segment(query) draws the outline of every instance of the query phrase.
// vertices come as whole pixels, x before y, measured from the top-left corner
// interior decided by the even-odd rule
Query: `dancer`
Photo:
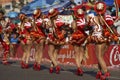
[[[20,14],[19,17],[21,21],[20,28],[19,26],[20,30],[20,40],[23,52],[23,54],[21,62],[21,68],[25,69],[29,68],[28,62],[29,62],[30,53],[32,45],[32,39],[30,33],[31,32],[33,27],[32,26],[32,25],[29,21],[29,20],[26,16],[25,14]]]
[[[35,60],[33,68],[34,70],[38,70],[39,71],[40,70],[40,66],[42,59],[44,47],[45,45],[44,46],[46,37],[45,35],[45,31],[44,33],[45,28],[44,17],[40,9],[36,9],[33,14],[34,20],[34,25],[33,25],[35,29],[36,35],[39,35],[37,36],[36,36],[34,42],[33,41],[35,48]]]
[[[4,37],[1,41],[1,43],[4,49],[3,56],[2,63],[5,65],[9,64],[7,60],[8,55],[10,51],[9,52],[10,48],[10,45],[9,47],[10,42],[8,36],[9,38],[9,33],[8,35],[5,31],[3,34],[3,38]]]
[[[7,57],[9,53],[9,48],[10,50],[9,45],[9,38],[8,40],[9,35],[10,34],[6,33],[6,22],[4,16],[4,12],[2,11],[0,11],[0,41],[4,49],[3,56],[2,63],[5,65],[9,64],[7,60]]]
[[[50,20],[48,23],[49,27],[49,32],[47,40],[49,49],[48,48],[48,53],[50,58],[52,62],[51,62],[53,65],[52,64],[49,70],[50,73],[53,73],[54,69],[53,70],[54,66],[57,74],[60,72],[60,66],[58,64],[57,59],[57,55],[59,52],[61,45],[65,44],[64,43],[64,38],[65,40],[64,36],[65,32],[64,30],[61,30],[61,27],[65,24],[58,19],[56,18],[58,18],[58,14],[59,14],[58,10],[54,8],[53,8],[49,10],[48,16]]]
[[[17,57],[17,53],[16,55],[18,45],[17,45],[19,41],[18,39],[20,38],[18,38],[19,34],[17,32],[17,25],[16,25],[12,22],[11,18],[6,18],[7,26],[6,25],[6,30],[9,35],[10,45],[10,58]]]
[[[103,36],[104,29],[103,31],[103,26],[105,23],[103,19],[104,18],[102,18],[105,13],[106,9],[106,4],[102,2],[97,2],[94,7],[95,12],[96,10],[97,15],[91,14],[93,15],[89,14],[88,15],[88,21],[90,21],[90,22],[89,26],[90,24],[93,28],[93,31],[91,35],[90,35],[88,39],[90,39],[87,41],[91,41],[94,45],[95,43],[95,52],[98,60],[99,70],[97,73],[96,77],[97,79],[100,78],[101,80],[105,80],[109,78],[110,74],[108,71],[107,66],[105,62],[103,56],[104,58],[104,53],[107,48],[107,44],[109,44],[109,41],[110,43],[112,38],[108,37],[107,38],[104,34]],[[102,74],[102,69],[103,71],[103,77]],[[109,29],[108,26],[107,28]]]
[[[85,13],[82,8],[82,5],[78,5],[80,6],[76,6],[74,9],[74,14],[76,18],[73,22],[72,25],[74,31],[72,35],[72,41],[71,39],[72,43],[73,47],[74,47],[75,53],[75,59],[77,67],[77,75],[83,75],[83,69],[82,71],[81,66],[84,54],[85,53],[83,43],[84,45],[84,42],[87,37],[87,35],[84,30],[86,25],[85,14]]]

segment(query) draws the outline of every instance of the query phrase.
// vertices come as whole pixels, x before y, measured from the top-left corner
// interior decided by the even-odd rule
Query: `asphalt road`
[[[94,68],[85,68],[85,67],[83,68],[84,72],[84,75],[82,76],[78,76],[75,74],[76,68],[75,66],[66,66],[65,65],[63,66],[62,64],[61,69],[62,67],[60,74],[52,73],[51,75],[49,72],[49,68],[50,64],[42,63],[41,68],[41,70],[39,71],[34,71],[32,68],[32,64],[33,66],[32,62],[30,65],[31,67],[28,69],[21,69],[20,64],[19,66],[19,61],[11,61],[11,64],[10,65],[6,65],[6,66],[0,63],[0,80],[97,80],[95,79],[96,71],[98,71]],[[120,80],[120,68],[116,68],[118,69],[111,69],[109,70],[111,74],[111,76],[109,80]]]

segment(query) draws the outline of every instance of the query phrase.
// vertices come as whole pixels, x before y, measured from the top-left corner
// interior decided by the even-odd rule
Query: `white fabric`
[[[29,22],[27,22],[23,25],[26,26],[31,26],[31,23]]]
[[[37,19],[35,23],[42,23],[42,19],[40,18],[41,19]]]
[[[79,19],[77,22],[77,26],[80,26],[85,25],[85,19]]]
[[[120,33],[120,25],[118,28],[117,26],[117,31],[119,35]]]

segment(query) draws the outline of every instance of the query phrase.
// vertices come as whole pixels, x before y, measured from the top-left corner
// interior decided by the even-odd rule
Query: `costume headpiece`
[[[78,18],[85,16],[84,15],[84,10],[81,8],[84,6],[81,5],[77,5],[79,6],[74,7],[73,11],[74,9],[74,15]]]
[[[50,18],[55,16],[59,14],[59,11],[55,8],[53,8],[49,10],[48,15]]]
[[[39,8],[35,10],[34,9],[33,16],[36,18],[38,18],[41,14],[42,13],[40,9]]]
[[[104,14],[106,10],[106,4],[103,2],[97,2],[94,7],[95,12],[99,14]]]

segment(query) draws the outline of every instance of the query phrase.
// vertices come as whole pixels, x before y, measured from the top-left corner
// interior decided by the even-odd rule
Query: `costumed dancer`
[[[48,45],[48,53],[50,58],[52,62],[51,62],[53,65],[52,64],[49,70],[50,73],[53,73],[54,69],[54,66],[57,74],[60,72],[60,66],[58,64],[57,60],[57,56],[59,52],[59,50],[62,44],[63,45],[64,44],[64,40],[65,38],[64,37],[65,31],[60,28],[62,27],[64,23],[58,20],[58,15],[59,13],[57,9],[53,8],[49,10],[48,16],[50,20],[48,23],[49,27],[49,33],[46,41],[49,43],[47,43]]]
[[[85,14],[84,10],[83,10],[81,5],[74,7],[74,14],[76,18],[77,19],[73,20],[72,26],[74,31],[72,35],[72,40],[71,41],[75,51],[75,59],[77,67],[77,75],[83,75],[83,69],[82,71],[81,66],[83,58],[85,51],[84,50],[84,46],[83,45],[87,37],[87,35],[84,30],[86,26]]]
[[[25,69],[29,68],[29,65],[28,64],[31,50],[32,44],[32,39],[30,33],[33,29],[32,25],[28,18],[27,18],[25,14],[21,13],[19,16],[19,17],[21,21],[21,23],[19,27],[21,29],[19,30],[20,36],[20,40],[23,52],[23,55],[21,61],[21,68]]]
[[[0,11],[0,41],[4,49],[3,56],[2,63],[5,65],[9,64],[7,60],[7,57],[9,53],[9,48],[10,50],[9,45],[9,39],[8,38],[9,36],[6,32],[5,26],[6,28],[6,22],[4,16],[4,12],[2,11]]]
[[[5,65],[9,64],[7,60],[7,57],[10,51],[9,52],[10,48],[10,45],[9,47],[10,43],[8,36],[9,38],[9,34],[5,33],[3,35],[3,39],[1,43],[4,49],[3,56],[2,63]]]
[[[107,66],[105,62],[103,56],[104,58],[104,53],[107,48],[107,46],[106,46],[111,40],[110,41],[109,37],[105,37],[103,34],[104,30],[103,28],[104,22],[100,15],[103,15],[105,13],[106,9],[106,4],[102,2],[97,2],[94,7],[94,9],[97,14],[97,15],[92,14],[88,14],[88,19],[89,17],[88,21],[91,21],[88,23],[90,23],[89,25],[93,27],[93,31],[91,35],[89,35],[88,40],[88,42],[90,42],[94,44],[95,44],[95,51],[98,61],[98,65],[99,71],[97,73],[96,78],[98,79],[100,78],[101,80],[105,80],[109,78],[110,74],[108,71]],[[102,71],[103,69],[103,73],[102,75]],[[103,74],[104,78],[102,76]]]
[[[34,35],[35,39],[34,41],[35,51],[35,60],[33,68],[34,70],[38,70],[39,72],[41,65],[41,64],[43,53],[46,36],[45,35],[45,26],[44,17],[40,9],[36,9],[33,14],[34,20],[34,25],[33,25],[35,29],[35,37]]]
[[[16,57],[17,55],[16,56],[17,47],[18,39],[17,26],[12,22],[13,21],[9,19],[11,18],[6,18],[7,26],[6,24],[6,29],[7,33],[9,33],[10,47],[10,57],[13,58],[11,57]]]

